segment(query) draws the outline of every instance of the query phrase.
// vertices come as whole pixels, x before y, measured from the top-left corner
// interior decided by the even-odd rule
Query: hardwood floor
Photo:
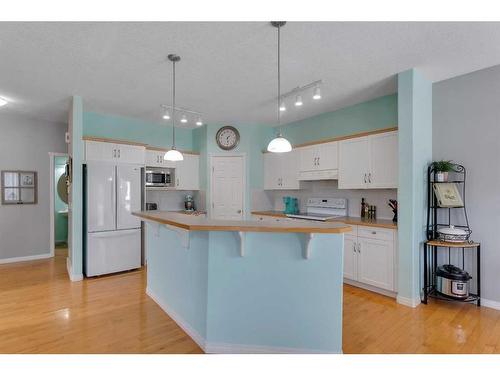
[[[145,270],[85,280],[75,283],[69,282],[66,271],[66,249],[56,249],[56,255],[53,259],[4,265],[0,265],[0,353],[202,353],[201,349],[145,294]],[[344,288],[344,316],[343,353],[500,353],[500,311],[463,304],[453,304],[431,300],[428,306],[421,305],[414,309],[399,305],[393,299],[347,285]]]
[[[500,353],[500,311],[468,304],[430,300],[428,305],[421,305],[413,309],[396,303],[393,299],[350,286],[344,285],[344,294],[343,353]]]
[[[66,249],[56,249],[56,255],[53,259],[4,265],[0,265],[0,353],[202,353],[201,349],[145,294],[145,272],[139,271],[92,279],[74,283],[69,281],[66,270]]]

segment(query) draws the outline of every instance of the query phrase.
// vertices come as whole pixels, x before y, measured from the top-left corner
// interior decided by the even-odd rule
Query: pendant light
[[[278,134],[268,145],[266,149],[270,152],[279,153],[289,152],[292,150],[292,146],[288,140],[282,136],[280,126],[280,117],[281,113],[280,106],[281,95],[280,78],[280,28],[284,26],[287,23],[283,21],[274,21],[270,24],[278,29],[278,61],[277,65],[278,79],[278,85],[277,108]]]
[[[180,57],[174,54],[168,54],[168,58],[173,64],[173,94],[172,117],[172,146],[171,150],[167,151],[164,156],[164,159],[168,161],[182,161],[183,157],[182,153],[176,150],[175,143],[175,108],[176,110],[175,103],[175,66],[176,62],[180,61]]]

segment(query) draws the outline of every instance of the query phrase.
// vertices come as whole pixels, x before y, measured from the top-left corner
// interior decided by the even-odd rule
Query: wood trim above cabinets
[[[148,145],[143,143],[132,141],[116,139],[98,137],[88,136],[83,136],[82,139],[84,141],[91,141],[100,142],[111,143],[128,145],[141,146],[145,147]]]
[[[299,144],[293,146],[293,149],[304,147],[321,144],[350,139],[355,138],[363,137],[371,135],[384,133],[388,132],[397,131],[399,127],[394,126],[392,127],[384,128],[371,131],[356,133],[348,135],[335,137],[331,138],[325,138],[314,141],[307,142]],[[267,153],[270,151],[264,150],[263,153]]]
[[[166,152],[170,150],[171,149],[159,147],[146,145],[146,150],[155,151],[162,151]],[[193,155],[200,155],[200,153],[192,151],[182,150],[178,150],[182,153]]]

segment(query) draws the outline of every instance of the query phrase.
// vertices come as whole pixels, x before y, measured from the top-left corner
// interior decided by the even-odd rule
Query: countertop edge
[[[227,225],[211,225],[187,224],[174,220],[152,216],[138,212],[134,212],[132,215],[139,217],[143,220],[173,226],[190,231],[224,231],[245,232],[288,233],[302,233],[335,234],[341,234],[353,231],[350,227],[324,228],[292,227],[279,227],[249,226]]]
[[[360,218],[353,218],[349,217],[346,219],[332,219],[327,222],[337,222],[346,224],[351,225],[355,225],[371,227],[376,227],[389,229],[396,230],[398,229],[397,224],[374,222],[368,222],[364,221]],[[284,218],[288,217],[284,213],[267,211],[252,211],[251,214],[254,215],[258,215],[274,217],[280,217]]]

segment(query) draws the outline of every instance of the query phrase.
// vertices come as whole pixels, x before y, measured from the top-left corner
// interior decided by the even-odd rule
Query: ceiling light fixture
[[[171,150],[167,151],[164,156],[164,159],[170,161],[182,161],[183,157],[182,153],[176,150],[175,143],[175,82],[176,84],[175,75],[175,66],[176,62],[180,61],[180,56],[173,54],[168,54],[168,58],[173,64],[173,93],[172,98],[173,102],[172,107],[172,146]]]
[[[181,123],[187,123],[188,121],[186,117],[186,115],[182,115],[181,120],[180,119]]]
[[[284,100],[282,100],[280,105],[279,110],[282,112],[286,111],[286,106]]]
[[[320,87],[318,86],[314,89],[313,98],[314,100],[318,100],[321,99],[321,94]]]
[[[200,116],[196,122],[197,127],[198,126],[202,126],[203,124],[201,117]]]
[[[169,109],[164,109],[164,111],[162,117],[165,120],[169,120],[170,118],[170,114],[168,110]]]
[[[303,104],[302,97],[301,95],[297,95],[296,98],[295,102],[295,106],[302,106]]]
[[[7,103],[8,105],[8,101],[5,99],[1,97],[0,98],[0,107],[5,106]]]
[[[270,23],[272,26],[277,28],[278,32],[277,55],[278,56],[277,63],[278,83],[277,87],[278,91],[277,102],[277,112],[278,132],[276,138],[275,138],[269,142],[267,149],[269,152],[280,153],[289,152],[292,150],[292,146],[288,140],[282,136],[280,126],[281,121],[280,120],[281,111],[280,106],[281,93],[280,78],[280,29],[287,23],[283,21],[274,21]]]

